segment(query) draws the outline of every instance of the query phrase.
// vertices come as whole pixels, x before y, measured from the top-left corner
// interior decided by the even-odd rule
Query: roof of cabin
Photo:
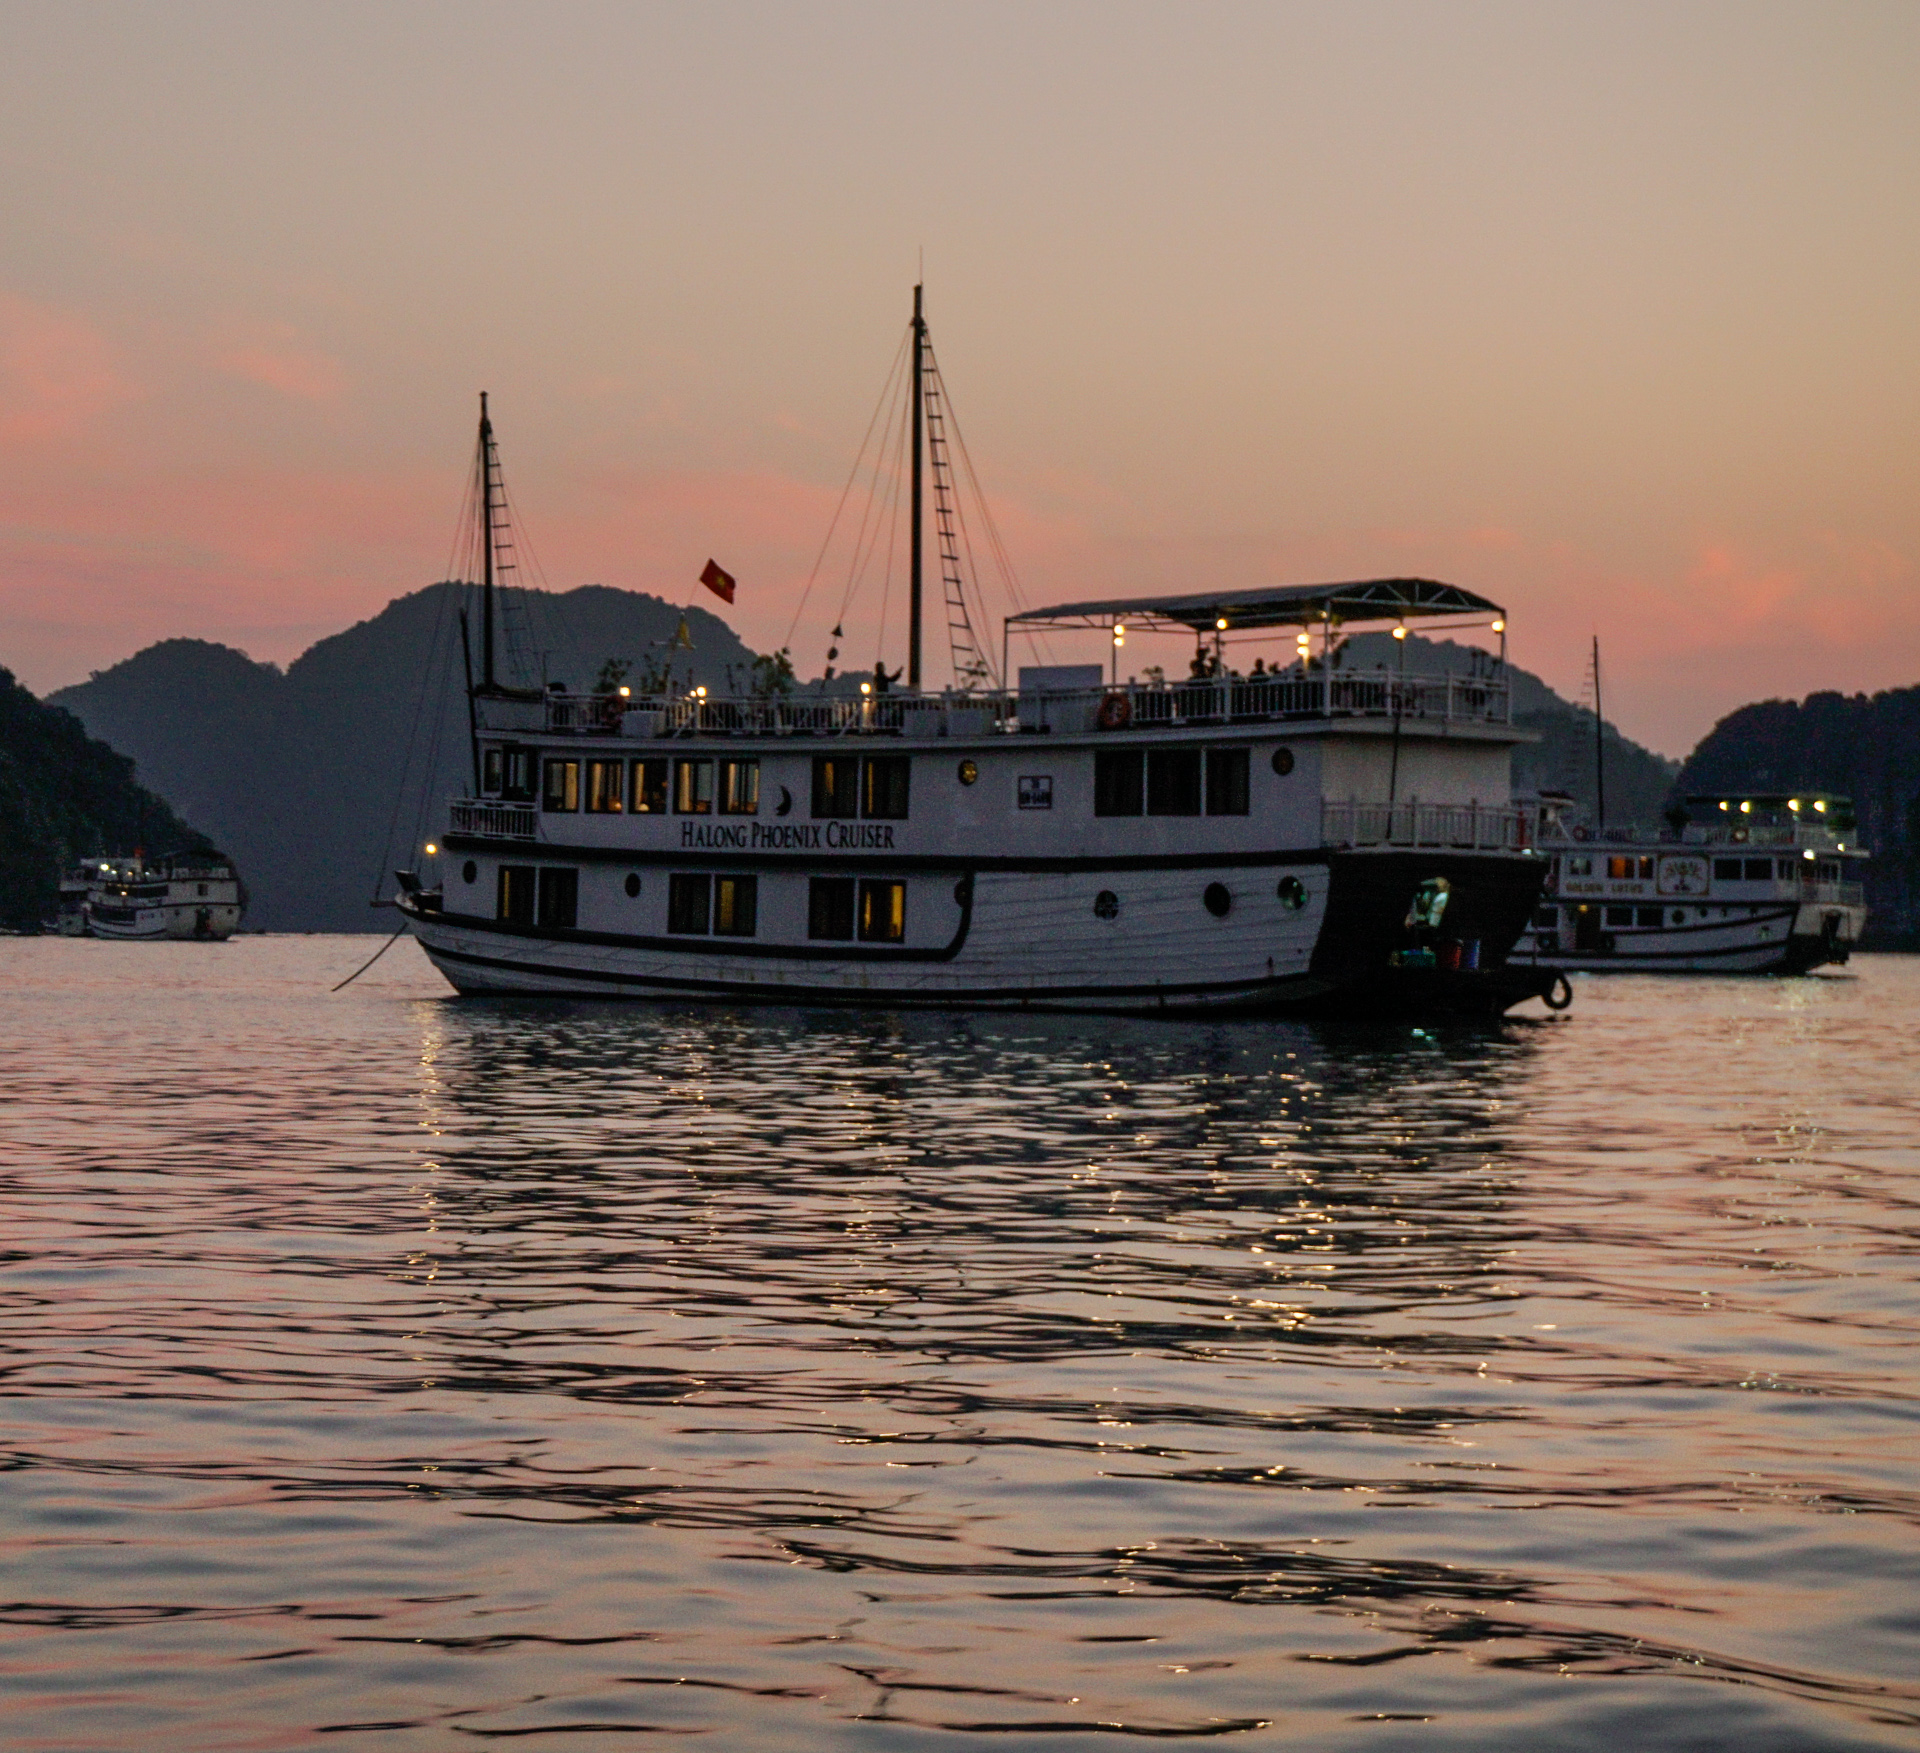
[[[1399,578],[1343,583],[1285,586],[1123,599],[1105,599],[1030,610],[1008,617],[1011,624],[1068,623],[1090,626],[1186,627],[1197,632],[1213,630],[1223,618],[1230,630],[1313,623],[1331,618],[1336,622],[1403,619],[1466,614],[1502,614],[1499,604],[1460,587],[1427,579]]]

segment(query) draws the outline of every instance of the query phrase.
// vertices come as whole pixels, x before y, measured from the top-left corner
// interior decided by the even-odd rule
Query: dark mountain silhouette
[[[1920,948],[1920,686],[1866,696],[1819,692],[1802,701],[1772,700],[1745,706],[1721,720],[1695,750],[1682,771],[1677,789],[1683,794],[1818,790],[1849,795],[1857,806],[1862,841],[1872,854],[1866,870],[1870,946]]]
[[[313,646],[283,672],[223,646],[185,640],[166,641],[49,698],[136,760],[143,780],[187,810],[237,861],[251,892],[249,923],[270,929],[364,930],[377,920],[369,901],[390,892],[392,863],[411,863],[444,798],[469,784],[470,757],[459,624],[463,587],[441,584],[397,599],[378,615]],[[678,683],[726,686],[730,670],[744,688],[753,656],[718,617],[642,594],[590,585],[567,593],[514,592],[503,616],[502,679],[536,685],[550,678],[587,690],[609,658],[643,665],[671,658]],[[668,649],[684,612],[693,650]]]
[[[56,911],[59,874],[87,856],[205,849],[212,843],[177,817],[165,802],[134,782],[135,761],[92,738],[77,716],[38,700],[0,668],[0,926],[30,930]]]

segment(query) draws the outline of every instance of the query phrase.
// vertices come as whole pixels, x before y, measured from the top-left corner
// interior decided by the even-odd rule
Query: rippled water
[[[1569,1015],[1481,1033],[456,1002],[408,944],[334,996],[373,941],[313,937],[193,946],[0,941],[0,1444],[0,1742],[10,1749],[589,1748],[664,1732],[742,1748],[1090,1747],[1136,1737],[1314,1748],[1839,1748],[1913,1745],[1920,1734],[1920,1247],[1920,962],[1862,957],[1846,979],[1581,981]]]

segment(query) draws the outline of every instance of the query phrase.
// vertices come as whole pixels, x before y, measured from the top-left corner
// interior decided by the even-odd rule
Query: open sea
[[[1837,1750],[1920,1746],[1920,959],[1859,957],[1845,973],[1792,980],[1579,978],[1571,1011],[1479,1029],[862,1014],[455,1000],[409,941],[335,995],[378,939],[256,936],[220,946],[0,939],[0,1744],[8,1753],[626,1747],[697,1737],[723,1749],[1090,1749],[1204,1740],[1261,1749]]]

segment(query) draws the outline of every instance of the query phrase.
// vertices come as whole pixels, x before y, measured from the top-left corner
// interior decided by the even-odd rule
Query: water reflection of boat
[[[495,666],[495,576],[510,543],[496,448],[483,401],[473,498],[482,631],[480,677],[471,687],[475,786],[451,806],[433,884],[405,872],[399,903],[434,963],[460,991],[693,996],[737,1000],[1181,1011],[1423,1007],[1493,1012],[1559,990],[1555,973],[1508,962],[1546,873],[1508,788],[1512,729],[1503,610],[1461,587],[1411,578],[1077,602],[1007,617],[998,677],[972,633],[948,535],[937,410],[917,292],[912,335],[912,599],[904,688],[881,667],[858,694],[508,687]],[[1192,633],[1199,648],[1186,682],[1104,682],[1102,665],[1028,667],[1007,686],[1007,637],[1041,628],[1100,630],[1117,649],[1127,629]],[[1438,619],[1491,630],[1499,645],[1475,676],[1342,672],[1338,652],[1348,630]],[[957,685],[937,693],[920,685],[922,428],[932,434],[933,489]],[[1225,665],[1226,639],[1287,638],[1286,665],[1240,677]]]
[[[62,880],[56,929],[61,935],[140,940],[177,939],[224,940],[237,930],[244,912],[245,892],[232,863],[216,851],[204,850],[168,854],[151,860],[140,857],[92,859]]]
[[[1623,832],[1592,833],[1571,821],[1567,798],[1556,794],[1543,799],[1538,843],[1551,860],[1545,891],[1520,954],[1537,965],[1587,971],[1795,973],[1845,961],[1864,930],[1866,912],[1859,872],[1868,854],[1856,841],[1857,826],[1851,800],[1834,794],[1690,796],[1666,839]]]

